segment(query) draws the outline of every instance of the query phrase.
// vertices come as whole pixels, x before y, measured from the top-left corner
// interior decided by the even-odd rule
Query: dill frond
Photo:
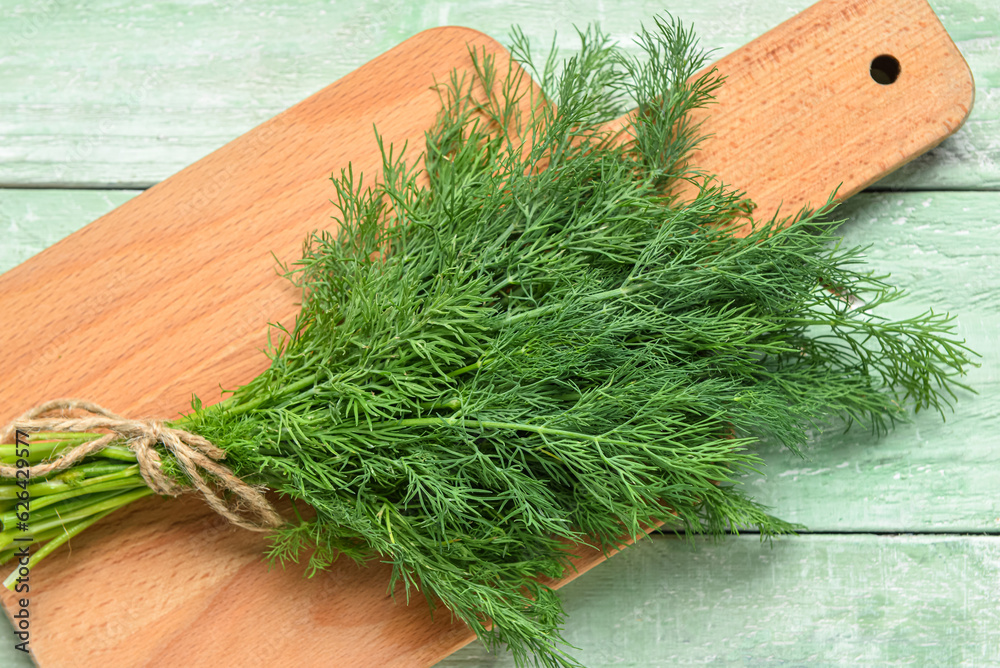
[[[195,409],[186,424],[226,450],[235,472],[310,506],[316,513],[276,531],[270,556],[280,562],[308,555],[311,572],[326,567],[339,556],[392,563],[391,591],[418,589],[469,625],[489,647],[505,644],[520,665],[576,666],[558,636],[564,616],[558,598],[538,577],[560,578],[569,564],[567,547],[586,538],[609,550],[653,520],[687,532],[716,533],[750,527],[768,536],[794,530],[739,491],[739,475],[762,465],[752,446],[765,437],[798,449],[812,427],[844,419],[880,434],[912,409],[947,409],[972,354],[955,336],[949,317],[931,313],[893,323],[876,314],[901,293],[864,267],[860,249],[841,249],[828,218],[833,203],[790,220],[756,220],[746,236],[736,236],[733,221],[749,219],[747,197],[688,167],[688,158],[701,137],[689,111],[709,104],[722,79],[706,65],[693,33],[674,20],[659,20],[637,39],[647,59],[630,59],[598,29],[583,31],[578,55],[533,66],[529,42],[515,30],[512,53],[525,67],[500,68],[485,53],[472,51],[473,69],[439,85],[443,109],[418,158],[382,142],[382,176],[367,183],[350,168],[334,176],[338,232],[314,232],[288,276],[302,291],[302,310],[292,330],[277,332],[270,369],[219,406]],[[634,102],[638,108],[622,131],[607,129]],[[697,185],[696,195],[683,201],[673,188],[683,182]]]

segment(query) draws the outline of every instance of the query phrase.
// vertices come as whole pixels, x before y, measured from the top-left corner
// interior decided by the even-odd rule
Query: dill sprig
[[[390,590],[418,588],[462,619],[490,646],[505,642],[519,665],[575,666],[559,643],[563,614],[557,597],[538,577],[560,578],[568,566],[568,546],[588,538],[607,550],[655,520],[690,531],[716,533],[751,526],[766,536],[793,530],[741,493],[737,476],[761,465],[751,446],[764,436],[798,449],[810,427],[841,418],[881,433],[904,415],[904,407],[944,409],[969,358],[946,317],[931,313],[894,323],[872,312],[902,294],[862,266],[861,249],[841,249],[826,218],[833,202],[790,220],[753,221],[745,195],[689,168],[686,160],[701,138],[689,111],[708,104],[722,80],[714,70],[695,76],[705,63],[692,32],[673,20],[659,20],[637,40],[648,58],[631,60],[597,30],[582,31],[579,55],[534,69],[527,39],[515,31],[512,53],[525,67],[498,68],[493,57],[472,50],[472,70],[439,85],[443,109],[419,159],[381,143],[382,177],[368,186],[350,167],[335,177],[338,232],[318,231],[306,242],[303,259],[285,271],[302,291],[302,313],[271,349],[272,367],[217,409],[196,411],[189,425],[228,451],[239,475],[255,477],[316,512],[275,532],[270,558],[283,562],[308,553],[310,572],[325,568],[342,553],[362,563],[377,558],[393,564]],[[633,101],[639,106],[624,129],[608,129]],[[678,183],[698,186],[686,200],[676,193]],[[745,237],[735,234],[738,224],[753,225]],[[535,73],[542,96],[525,72]]]
[[[891,322],[876,311],[902,294],[864,266],[861,249],[841,247],[829,219],[834,200],[789,219],[754,220],[748,198],[687,164],[702,135],[689,112],[709,104],[723,79],[706,64],[692,31],[670,18],[639,34],[645,59],[630,58],[597,29],[581,31],[579,54],[535,67],[526,37],[514,31],[511,66],[472,49],[472,69],[439,84],[442,110],[418,157],[379,141],[382,175],[367,183],[349,167],[333,177],[338,230],[312,233],[298,262],[282,269],[302,292],[301,312],[290,330],[275,325],[268,370],[220,404],[195,409],[178,423],[219,445],[236,475],[271,488],[312,510],[274,532],[269,557],[279,563],[307,558],[310,575],[344,555],[362,564],[375,558],[392,564],[390,591],[419,590],[463,621],[491,648],[505,643],[519,665],[576,666],[559,634],[564,611],[545,579],[564,576],[573,544],[589,540],[608,551],[655,521],[686,532],[719,534],[751,527],[766,537],[795,530],[742,493],[738,477],[762,465],[752,446],[764,437],[798,450],[811,428],[839,420],[883,433],[912,408],[945,411],[973,354],[954,335],[950,317],[933,313]],[[634,106],[624,125],[611,123]]]

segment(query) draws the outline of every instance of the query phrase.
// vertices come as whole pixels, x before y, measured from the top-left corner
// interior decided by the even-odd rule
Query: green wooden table
[[[994,0],[932,0],[932,4],[968,61],[977,83],[976,105],[966,126],[943,145],[844,205],[843,232],[850,242],[872,245],[869,261],[911,292],[892,315],[912,314],[928,306],[957,313],[960,333],[984,357],[969,377],[979,396],[963,393],[946,421],[924,413],[880,441],[858,432],[816,434],[802,459],[776,448],[765,448],[766,476],[746,480],[749,491],[785,519],[806,524],[810,532],[762,546],[755,535],[691,543],[664,535],[644,542],[566,587],[563,595],[570,617],[566,634],[588,666],[763,665],[1000,665],[1000,219],[1000,5]],[[639,0],[585,0],[545,3],[516,0],[323,2],[302,0],[136,3],[108,0],[88,2],[1,0],[0,5],[0,271],[7,270],[166,177],[421,30],[440,25],[465,25],[502,37],[513,20],[542,46],[557,29],[560,48],[573,48],[572,23],[596,22],[625,44],[640,22],[665,9],[696,25],[705,46],[725,54],[809,5],[809,0],[767,4],[746,0],[650,3]],[[507,656],[492,657],[476,643],[441,663],[442,668],[513,665]],[[0,666],[29,666],[3,621],[0,633]],[[2,314],[9,324],[31,314]]]

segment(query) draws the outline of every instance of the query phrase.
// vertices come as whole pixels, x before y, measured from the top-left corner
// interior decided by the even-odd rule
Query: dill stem
[[[33,535],[33,541],[37,544],[57,537],[66,531],[63,526],[59,526],[44,532],[40,532]],[[20,546],[15,545],[0,549],[0,565],[6,564],[11,558],[15,556]]]
[[[271,393],[265,392],[260,394],[253,399],[244,403],[237,403],[241,397],[234,395],[213,405],[204,408],[201,412],[209,414],[224,411],[234,416],[250,412],[264,403],[284,395],[288,395],[304,390],[313,386],[320,375],[316,373],[281,388],[279,393]],[[193,420],[193,414],[188,414],[170,422],[169,425],[173,427],[184,427]]]
[[[25,457],[18,456],[17,451],[25,449],[23,445],[9,444],[0,445],[0,461],[12,465],[22,458],[31,464],[53,459],[70,449],[103,436],[101,433],[88,433],[72,434],[72,438],[56,439],[52,437],[57,434],[43,433],[32,434],[32,440],[29,454]],[[133,451],[127,447],[116,445],[110,445],[89,456],[132,462],[136,462],[136,457]],[[69,434],[60,434],[66,436]]]
[[[90,504],[78,504],[76,508],[65,515],[56,516],[55,519],[47,518],[37,524],[30,522],[28,534],[39,533],[66,523],[88,517],[108,509],[115,509],[128,504],[143,497],[153,494],[153,490],[147,487],[135,491],[119,493],[108,497],[102,496]],[[26,535],[25,532],[19,531],[15,528],[0,532],[0,549],[11,543],[16,535]]]
[[[50,553],[80,533],[119,508],[124,503],[87,518],[65,529],[62,533],[50,540],[31,557],[27,565],[28,569],[33,568]],[[19,569],[14,569],[3,582],[3,586],[11,591],[19,576]]]
[[[433,402],[429,401],[421,402],[420,406],[425,409],[431,410],[442,409],[457,410],[462,407],[460,398],[456,397],[446,401],[441,401]]]
[[[97,455],[104,458],[130,462],[136,462],[137,458],[133,450],[123,446],[110,445],[100,450]]]
[[[28,531],[21,533],[34,535],[49,530],[53,526],[42,526],[42,523],[54,518],[68,518],[70,514],[114,497],[128,489],[134,489],[135,485],[122,487],[120,484],[118,488],[103,491],[99,490],[91,491],[83,498],[73,497],[55,505],[51,505],[41,510],[37,510],[32,506]],[[14,513],[5,513],[6,518],[3,523],[4,529],[13,531],[17,523],[17,519]]]
[[[71,434],[35,433],[31,435],[30,453],[25,457],[18,456],[18,451],[24,451],[24,445],[12,444],[0,444],[0,461],[11,464],[22,458],[32,464],[53,458],[64,451],[100,437],[102,433],[88,433]],[[54,438],[58,435],[65,438]]]
[[[45,495],[38,498],[32,498],[30,507],[33,517],[35,517],[35,511],[55,504],[59,504],[67,500],[90,494],[145,486],[145,482],[139,474],[138,467],[132,467],[121,472],[92,478],[66,491]],[[8,511],[0,514],[0,528],[9,526],[17,521],[15,511]]]
[[[373,423],[372,428],[397,426],[406,427],[444,425],[475,429],[503,429],[532,432],[545,436],[557,436],[582,439],[594,442],[628,446],[637,445],[634,441],[630,441],[536,425],[508,422],[479,420],[455,417],[428,417],[426,418],[411,418],[390,422]]]
[[[28,486],[27,491],[32,499],[53,494],[57,494],[91,484],[117,479],[113,477],[106,477],[135,468],[122,463],[98,464],[97,466],[87,465],[78,465],[50,480],[45,480]],[[20,499],[18,494],[26,491],[14,483],[13,485],[0,485],[0,502]]]
[[[464,367],[452,371],[447,374],[448,378],[453,378],[468,372],[481,368],[486,361],[484,357],[475,362]]]
[[[652,287],[653,283],[645,282],[637,282],[630,285],[624,284],[617,288],[597,293],[583,297],[580,301],[584,303],[594,303],[610,299],[618,298],[639,292],[644,289]],[[512,323],[549,314],[565,307],[567,303],[560,303],[539,307],[511,315],[506,319],[506,323]]]

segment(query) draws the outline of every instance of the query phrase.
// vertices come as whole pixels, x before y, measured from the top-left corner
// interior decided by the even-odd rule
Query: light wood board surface
[[[816,518],[842,530],[851,530],[853,520],[863,520],[856,526],[860,531],[871,525],[864,522],[873,518],[880,530],[906,530],[908,521],[922,516],[916,529],[944,528],[955,515],[964,515],[954,527],[969,526],[988,531],[988,517],[997,507],[989,505],[990,454],[989,428],[982,428],[983,438],[964,439],[975,427],[962,427],[960,412],[949,424],[959,420],[957,438],[968,450],[964,457],[950,457],[938,447],[930,447],[936,456],[927,461],[939,465],[934,474],[947,473],[948,482],[942,483],[922,499],[928,508],[935,506],[936,513],[921,513],[919,506],[906,513],[904,506],[915,497],[920,501],[920,492],[927,484],[912,472],[928,465],[920,459],[922,447],[914,448],[904,439],[887,452],[880,450],[885,443],[873,444],[862,435],[855,440],[859,445],[850,450],[851,462],[858,460],[857,448],[863,448],[859,471],[875,493],[894,486],[895,502],[885,511],[880,503],[866,503],[858,491],[846,495],[847,505],[854,510],[846,514],[831,513],[830,509],[844,504],[843,493],[838,504],[832,489],[824,514],[823,498],[816,500],[811,492],[823,487],[815,481],[840,475],[846,488],[857,487],[857,478],[838,466],[842,461],[830,462],[834,466],[804,466],[801,461],[795,466],[770,470],[773,478],[778,472],[778,477],[754,488],[758,497],[765,496],[773,483],[787,490],[787,506],[779,505],[779,514],[786,517],[807,499],[817,501],[808,505]],[[927,263],[914,255],[912,262],[899,264],[899,254],[887,249],[883,259],[891,266],[898,266],[918,278],[930,273],[929,282],[936,275],[945,281],[941,286],[920,283],[918,290],[928,289],[927,295],[947,302],[949,308],[964,314],[971,313],[974,320],[967,328],[974,336],[989,331],[990,318],[995,325],[996,309],[989,311],[990,278],[987,265],[976,267],[978,260],[990,250],[989,240],[992,235],[989,216],[995,209],[995,195],[988,193],[972,196],[959,202],[952,193],[934,193],[930,206],[923,206],[928,197],[916,194],[903,196],[879,195],[868,203],[861,202],[854,213],[862,218],[871,210],[872,227],[860,228],[859,240],[879,243],[899,227],[910,233],[902,249],[916,248],[925,254],[937,255],[944,254],[958,255],[957,261],[947,270],[932,266],[927,270]],[[0,200],[0,215],[13,226],[19,226],[23,233],[12,237],[3,252],[13,255],[30,253],[40,242],[33,238],[47,229],[58,229],[58,225],[77,225],[100,213],[101,200],[94,197],[94,193],[39,191],[29,192],[21,191],[9,198],[9,190]],[[980,404],[977,414],[965,414],[968,424],[980,424],[996,417]],[[953,430],[932,434],[929,446],[952,443],[957,436]],[[980,381],[995,382],[995,374],[985,366],[977,377]],[[821,457],[826,439],[819,439],[813,457]],[[102,193],[100,197],[123,198],[128,194]],[[907,303],[916,308],[925,302],[918,298]],[[924,430],[936,424],[934,420],[922,421]],[[76,210],[79,217],[75,224],[67,220]],[[954,299],[965,295],[972,287],[968,302]],[[870,519],[862,516],[865,505],[870,506]],[[917,430],[918,446],[927,440]],[[786,464],[779,459],[772,464],[780,467]],[[801,487],[801,480],[812,487]],[[712,584],[706,584],[707,591],[711,592]],[[994,458],[992,472],[997,472]],[[576,583],[583,586],[587,578]],[[964,253],[956,252],[960,245]],[[800,486],[789,486],[794,481]]]

